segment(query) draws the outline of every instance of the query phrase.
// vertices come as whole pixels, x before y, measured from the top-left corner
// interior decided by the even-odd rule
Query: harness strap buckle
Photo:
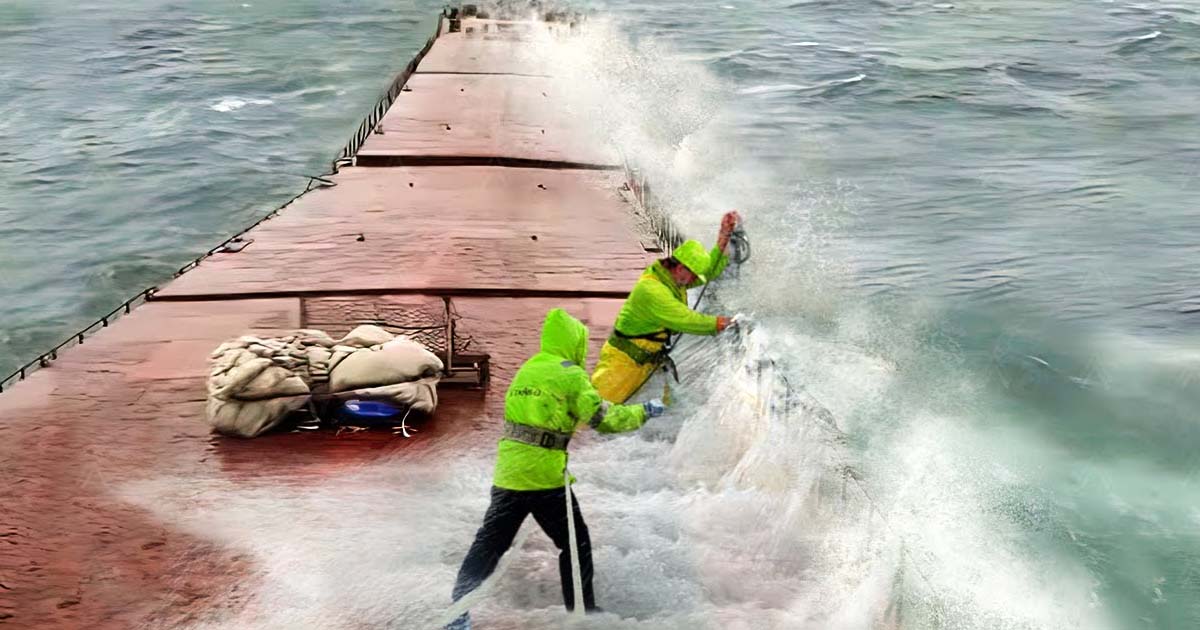
[[[551,450],[559,450],[566,451],[572,436],[571,435],[542,429],[528,425],[506,420],[504,426],[502,437],[518,442]]]
[[[608,340],[608,343],[628,356],[636,363],[640,365],[660,363],[667,356],[664,350],[651,351],[637,345],[627,338],[616,335],[611,335]]]
[[[662,369],[673,377],[676,383],[680,383],[677,368],[675,361],[669,355],[664,353],[664,356],[662,364]]]

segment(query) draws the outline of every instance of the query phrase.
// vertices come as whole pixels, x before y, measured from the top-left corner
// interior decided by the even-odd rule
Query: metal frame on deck
[[[414,340],[441,357],[444,365],[441,384],[454,387],[481,388],[486,386],[490,378],[490,354],[466,351],[474,341],[469,337],[459,338],[457,327],[458,315],[451,296],[420,294],[439,298],[442,305],[442,322],[408,322],[398,323],[384,319],[359,319],[353,323],[375,325],[391,332],[395,331]],[[432,339],[431,335],[440,335],[440,343]]]
[[[445,333],[444,374],[441,385],[454,386],[479,389],[486,387],[490,378],[490,356],[486,353],[456,353],[456,332],[458,315],[454,308],[451,296],[443,296],[445,323],[444,329]]]

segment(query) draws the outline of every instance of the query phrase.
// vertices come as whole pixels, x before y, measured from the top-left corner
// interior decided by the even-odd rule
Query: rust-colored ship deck
[[[331,178],[337,185],[312,191],[245,235],[241,251],[215,254],[162,288],[149,301],[0,395],[0,624],[10,627],[113,628],[175,624],[215,606],[237,606],[230,585],[253,571],[246,558],[211,541],[195,539],[115,495],[112,488],[149,478],[223,475],[233,480],[254,479],[268,469],[273,479],[285,480],[360,465],[403,449],[406,457],[429,457],[496,439],[504,390],[511,373],[537,346],[541,318],[550,307],[562,306],[590,325],[596,346],[607,333],[623,296],[652,256],[634,230],[630,205],[621,192],[625,177],[612,153],[572,123],[573,118],[556,97],[558,82],[540,61],[536,30],[556,27],[539,23],[516,25],[469,19],[453,34],[445,27],[397,99],[358,153],[358,161]],[[445,390],[437,414],[410,439],[380,431],[338,436],[328,433],[284,433],[246,441],[211,435],[203,417],[208,353],[225,338],[318,325],[337,335],[358,324],[361,312],[386,313],[417,300],[453,296],[460,332],[473,338],[472,351],[491,355],[492,381],[482,390]]]

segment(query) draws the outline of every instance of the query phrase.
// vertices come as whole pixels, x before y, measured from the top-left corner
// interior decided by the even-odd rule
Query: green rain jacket
[[[584,368],[587,352],[588,332],[584,324],[557,307],[547,314],[543,327],[540,352],[525,362],[515,375],[505,397],[505,419],[511,422],[571,435],[580,424],[587,423],[601,433],[616,433],[639,429],[645,422],[645,412],[641,405],[608,405],[595,390]],[[567,453],[503,438],[499,442],[493,482],[496,487],[520,491],[552,489],[563,487]]]
[[[666,333],[682,333],[704,335],[712,335],[717,333],[717,316],[699,313],[690,309],[687,304],[687,289],[704,284],[698,281],[687,287],[680,287],[661,263],[656,261],[644,271],[620,310],[614,326],[615,330],[627,337],[652,337],[661,334],[662,338],[654,341],[665,341]],[[710,281],[720,275],[728,264],[729,258],[715,246],[709,255],[714,265],[705,275]]]

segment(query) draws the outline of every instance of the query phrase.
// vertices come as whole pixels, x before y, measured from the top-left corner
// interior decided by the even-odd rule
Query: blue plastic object
[[[653,399],[643,403],[647,418],[655,418],[661,416],[665,413],[666,408],[662,400],[658,399]]]
[[[390,426],[394,423],[400,424],[407,410],[385,402],[365,400],[350,400],[345,402],[337,415],[339,423],[344,424],[366,426],[385,425]]]

